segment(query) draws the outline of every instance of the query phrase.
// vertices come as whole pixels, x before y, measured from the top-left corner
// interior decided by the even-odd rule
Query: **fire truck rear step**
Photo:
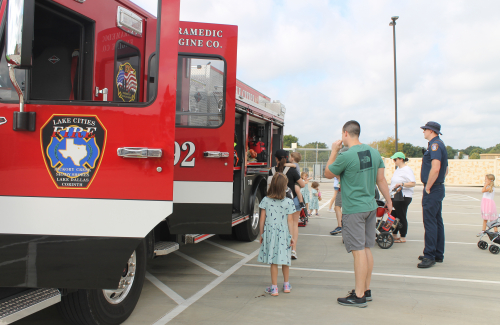
[[[158,242],[155,244],[154,255],[156,256],[160,256],[169,254],[179,249],[179,244],[175,242]]]
[[[3,300],[0,304],[0,324],[10,324],[32,314],[57,303],[61,301],[61,295],[58,289],[34,289],[17,295],[13,298]]]
[[[184,235],[184,243],[187,244],[194,244],[198,243],[215,235],[216,234],[188,234]]]

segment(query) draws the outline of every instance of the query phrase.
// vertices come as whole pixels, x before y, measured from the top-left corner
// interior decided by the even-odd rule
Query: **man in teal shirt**
[[[340,176],[343,207],[342,218],[343,237],[345,246],[348,253],[352,251],[354,259],[355,288],[346,298],[338,298],[338,304],[349,306],[367,307],[366,301],[372,301],[370,286],[373,265],[373,256],[370,249],[375,245],[376,210],[377,206],[375,199],[375,183],[387,201],[386,208],[392,212],[392,203],[384,173],[385,166],[379,152],[367,145],[363,144],[359,141],[360,127],[359,123],[355,121],[349,121],[344,124],[342,131],[342,139],[332,143],[332,151],[325,170],[325,176],[330,179]],[[348,151],[338,154],[338,152],[342,147],[342,143],[349,147]]]

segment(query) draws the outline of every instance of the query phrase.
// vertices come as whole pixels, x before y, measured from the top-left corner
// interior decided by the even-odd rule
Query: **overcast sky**
[[[350,1],[322,0],[181,0],[181,20],[239,25],[238,78],[267,95],[284,103],[287,109],[285,133],[297,136],[301,144],[316,141],[330,143],[339,138],[343,123],[353,118],[361,123],[361,141],[367,143],[394,135],[394,94],[392,29],[389,25],[391,16],[400,15],[396,25],[399,141],[425,146],[426,142],[419,127],[431,120],[441,123],[444,143],[455,148],[464,148],[470,145],[491,146],[500,142],[500,1],[470,0],[409,1],[397,0]],[[156,4],[156,0],[135,0],[152,11]]]

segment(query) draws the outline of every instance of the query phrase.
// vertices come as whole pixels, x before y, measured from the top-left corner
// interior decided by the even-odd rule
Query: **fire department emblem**
[[[106,130],[100,121],[97,116],[53,115],[45,124],[41,130],[41,144],[45,162],[50,176],[51,176],[57,188],[62,189],[88,189],[94,177],[98,170],[104,151],[106,140]]]
[[[116,80],[116,84],[118,93],[118,97],[122,99],[125,102],[131,102],[135,100],[137,91],[137,84],[136,71],[129,62],[120,65],[118,69]]]

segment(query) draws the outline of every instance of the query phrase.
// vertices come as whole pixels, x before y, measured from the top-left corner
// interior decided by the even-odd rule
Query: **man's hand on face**
[[[342,147],[342,140],[338,140],[332,143],[332,145],[331,150],[332,148],[332,152],[338,153],[338,152]]]

